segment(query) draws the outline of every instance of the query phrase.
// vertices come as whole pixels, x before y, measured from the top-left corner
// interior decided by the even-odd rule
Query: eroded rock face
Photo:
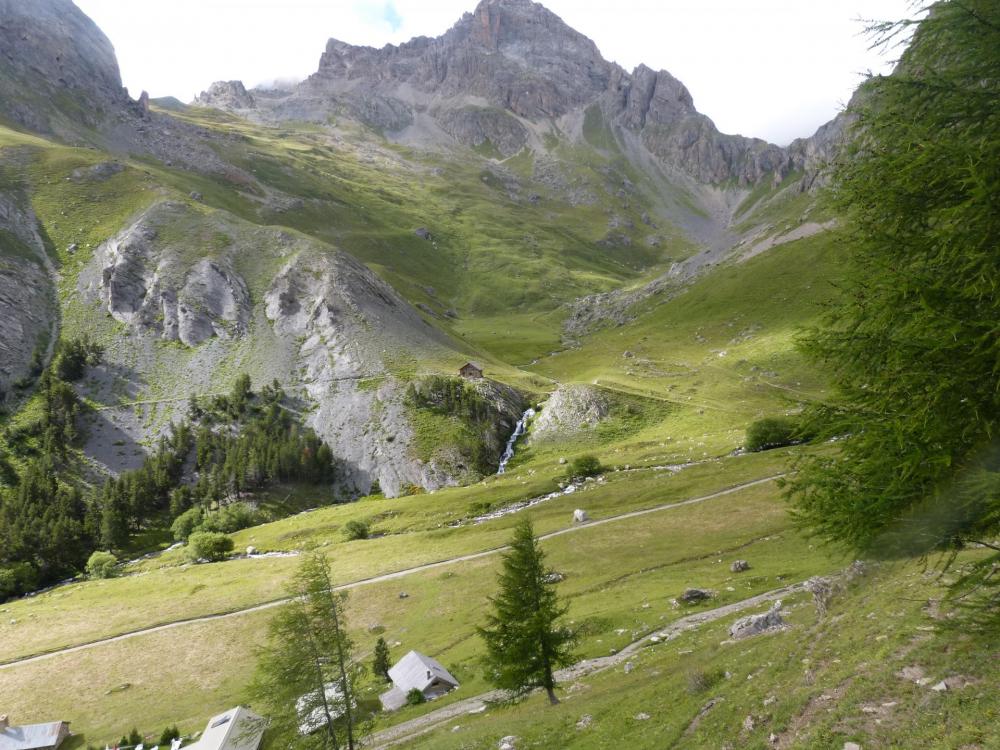
[[[44,364],[48,351],[40,351],[44,338],[53,339],[58,316],[54,298],[53,270],[45,264],[45,253],[32,212],[15,195],[0,193],[0,402],[2,402],[14,383],[28,374],[35,354],[39,350]]]
[[[450,135],[460,142],[473,147],[479,147],[489,143],[504,157],[509,157],[519,152],[528,141],[528,131],[514,116],[499,109],[475,107],[463,107],[455,110],[446,110],[440,117],[441,126]]]
[[[447,33],[434,39],[420,37],[401,45],[387,45],[380,49],[349,45],[331,38],[315,75],[308,80],[310,88],[334,90],[351,81],[376,82],[382,91],[405,83],[419,91],[450,97],[473,94],[496,106],[530,119],[557,117],[594,99],[606,89],[614,67],[602,58],[595,44],[542,6],[529,0],[483,0],[473,13],[466,13]]]
[[[719,133],[710,119],[696,111],[691,95],[683,84],[666,71],[656,72],[641,64],[631,75],[622,77],[623,100],[617,113],[618,121],[627,128],[639,132],[646,147],[663,161],[679,167],[701,182],[718,183],[733,178],[743,184],[752,184],[769,174],[786,175],[794,166],[792,157],[786,150],[761,140]]]
[[[389,347],[402,347],[404,339],[432,342],[436,336],[410,305],[365,266],[344,253],[301,253],[284,266],[265,295],[266,316],[280,337],[301,342],[296,348],[301,380],[310,399],[317,405],[308,422],[328,444],[341,462],[339,483],[346,494],[366,493],[376,480],[387,495],[399,495],[407,484],[433,489],[456,481],[438,466],[421,464],[411,457],[409,448],[412,432],[404,406],[405,386],[387,373],[384,362]]]
[[[227,338],[246,332],[251,308],[246,282],[230,268],[228,258],[202,258],[189,268],[175,248],[159,245],[156,224],[165,212],[173,212],[176,207],[160,205],[152,209],[125,231],[102,246],[97,254],[100,271],[100,293],[108,311],[118,320],[131,326],[155,332],[167,340],[177,340],[193,348],[213,336]]]
[[[737,620],[730,628],[730,637],[738,640],[762,634],[768,632],[784,628],[786,624],[781,614],[782,603],[780,600],[775,602],[766,613],[747,616]]]
[[[196,350],[181,360],[189,370],[173,374],[172,381],[197,393],[217,389],[216,368],[237,366],[259,384],[277,379],[301,406],[304,419],[330,446],[339,463],[337,489],[344,498],[367,493],[376,480],[390,497],[406,491],[408,484],[430,490],[467,480],[468,469],[444,455],[425,462],[416,457],[406,397],[407,382],[394,374],[396,362],[439,351],[443,357],[455,352],[448,337],[430,324],[388,284],[352,256],[296,233],[253,225],[223,213],[202,210],[177,202],[162,202],[149,207],[127,229],[98,248],[78,279],[80,297],[106,310],[133,331],[128,347],[108,349],[109,366],[144,372],[157,365],[155,339],[177,340]],[[518,391],[485,380],[476,386],[491,404],[496,417],[481,438],[486,451],[499,455],[524,406]],[[129,353],[141,353],[143,362],[136,367]],[[254,274],[262,266],[273,270]],[[145,435],[129,435],[138,442]]]

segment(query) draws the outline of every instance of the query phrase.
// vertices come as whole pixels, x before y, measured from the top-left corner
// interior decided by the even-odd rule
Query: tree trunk
[[[546,691],[551,705],[556,705],[560,703],[560,702],[556,695],[552,686],[546,686]]]

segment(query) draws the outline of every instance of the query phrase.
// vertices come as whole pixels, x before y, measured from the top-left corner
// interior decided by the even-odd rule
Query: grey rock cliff
[[[113,47],[101,30],[69,0],[0,0],[0,113],[21,125],[37,132],[64,135],[73,132],[72,123],[82,120],[82,124],[93,127],[130,102],[123,88]]]
[[[255,99],[246,89],[243,83],[237,79],[232,81],[219,81],[212,83],[210,87],[195,98],[193,105],[213,107],[225,110],[236,110],[251,109],[255,107]]]
[[[43,364],[47,362],[57,330],[58,320],[54,283],[54,270],[48,260],[32,212],[19,197],[13,194],[0,192],[0,403],[9,394],[12,384],[28,375],[37,350]]]
[[[561,118],[580,117],[586,109],[596,106],[620,139],[631,132],[657,161],[704,184],[750,186],[765,178],[778,182],[795,170],[804,170],[815,161],[817,139],[826,143],[825,132],[785,149],[758,139],[720,133],[710,119],[697,111],[688,89],[667,71],[655,71],[642,64],[630,73],[603,58],[595,44],[538,3],[527,0],[482,0],[474,12],[465,14],[451,29],[437,38],[419,37],[403,44],[379,48],[356,46],[331,38],[322,54],[317,73],[285,92],[261,92],[256,101],[261,119],[302,119],[325,121],[332,115],[343,115],[385,132],[401,132],[428,116],[435,127],[467,146],[479,147],[488,141],[505,158],[529,143],[531,127],[544,131]],[[234,111],[247,108],[244,97],[210,89],[203,101]],[[415,137],[427,137],[427,129],[421,128]]]
[[[106,35],[70,0],[0,0],[0,118],[30,131],[77,145],[92,145],[114,153],[150,155],[169,165],[180,164],[197,171],[212,173],[241,183],[253,178],[221,160],[207,142],[219,135],[150,110],[148,95],[144,93],[134,102],[122,84],[115,52]]]
[[[98,248],[77,280],[80,299],[111,316],[128,329],[106,353],[108,371],[140,373],[182,400],[189,393],[215,392],[225,387],[220,378],[236,364],[259,384],[278,379],[300,403],[302,417],[328,443],[339,462],[337,488],[344,498],[366,493],[377,480],[387,495],[398,495],[408,485],[433,489],[465,480],[465,470],[454,461],[419,461],[412,446],[413,434],[406,402],[406,382],[395,372],[394,363],[430,353],[456,358],[450,339],[433,327],[387,283],[349,254],[290,231],[253,225],[221,212],[203,212],[180,202],[158,202],[135,218],[130,226]],[[496,405],[496,430],[484,437],[484,447],[498,456],[518,414],[519,396],[498,386],[488,396]],[[149,437],[143,424],[136,421],[128,438],[137,443]],[[177,348],[156,346],[162,340],[181,342],[185,355],[176,357]],[[163,357],[178,363],[176,371],[162,372]],[[204,237],[215,238],[210,248],[198,242]]]

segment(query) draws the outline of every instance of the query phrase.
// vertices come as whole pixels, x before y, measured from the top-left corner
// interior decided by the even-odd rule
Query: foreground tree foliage
[[[345,613],[346,593],[334,591],[327,560],[320,552],[314,551],[304,556],[289,588],[292,601],[281,608],[271,621],[267,645],[261,650],[256,679],[251,689],[256,699],[267,708],[271,746],[354,750],[359,744],[359,725],[355,685],[361,674],[361,667],[352,660],[354,645],[346,631]]]
[[[544,688],[552,705],[557,703],[554,674],[558,668],[572,664],[575,660],[572,650],[577,636],[561,623],[569,607],[559,602],[553,583],[548,580],[549,572],[544,565],[544,555],[535,537],[530,519],[525,516],[517,526],[508,552],[504,555],[498,580],[500,591],[491,601],[494,611],[487,619],[487,626],[477,629],[486,646],[486,677],[495,686],[508,692],[513,700],[522,697],[537,688]]]
[[[821,535],[871,556],[919,555],[981,543],[1000,551],[994,540],[1000,529],[1000,277],[1000,6],[994,0],[952,0],[936,4],[917,27],[894,75],[869,79],[859,94],[852,142],[835,167],[833,193],[851,250],[842,299],[804,339],[804,350],[833,376],[838,396],[807,411],[808,426],[824,438],[841,437],[838,452],[804,458],[789,488],[798,516]],[[978,585],[998,576],[996,559],[984,561],[973,575]],[[915,22],[877,26],[883,43],[896,38]],[[994,593],[984,609],[998,610]]]

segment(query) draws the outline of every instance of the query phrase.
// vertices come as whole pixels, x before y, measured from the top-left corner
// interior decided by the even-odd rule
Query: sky
[[[870,40],[864,35],[865,21],[905,18],[911,8],[911,0],[547,0],[542,3],[574,28],[594,40],[604,56],[630,70],[641,63],[669,71],[687,86],[699,111],[713,119],[720,131],[758,137],[783,145],[796,137],[810,135],[843,107],[866,71],[888,72],[895,56],[870,49]],[[478,0],[74,0],[96,22],[114,43],[125,84],[135,98],[145,89],[154,97],[173,95],[186,103],[215,80],[241,79],[248,87],[280,80],[298,80],[315,71],[328,38],[374,46],[405,41],[419,35],[438,36],[473,8]]]

